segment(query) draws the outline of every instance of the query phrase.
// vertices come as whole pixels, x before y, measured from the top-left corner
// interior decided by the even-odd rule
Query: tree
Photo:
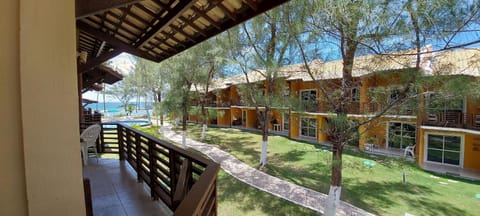
[[[188,115],[192,100],[192,85],[197,80],[198,70],[200,63],[199,59],[193,50],[189,50],[171,58],[163,63],[162,68],[168,75],[167,79],[169,88],[165,98],[162,102],[162,110],[176,116],[182,116],[182,144],[183,148],[186,148],[187,123]]]
[[[128,77],[129,76],[125,77],[123,81],[118,82],[110,86],[105,90],[105,94],[109,95],[113,97],[119,101],[122,105],[124,109],[125,112],[128,112],[127,107],[129,103],[129,102],[133,96],[132,85],[128,78]]]
[[[282,86],[284,82],[280,77],[279,69],[282,65],[292,61],[288,57],[288,52],[292,44],[293,35],[290,34],[285,27],[290,23],[294,23],[297,11],[295,7],[284,6],[272,10],[248,22],[230,33],[233,48],[230,48],[233,63],[243,72],[247,84],[242,87],[239,92],[244,99],[244,103],[255,107],[259,125],[262,131],[262,144],[260,162],[260,166],[263,167],[267,164],[268,140],[270,117],[271,108],[282,105],[280,97],[284,96]],[[261,91],[257,91],[260,87]]]
[[[206,105],[207,107],[209,102],[207,99],[211,90],[212,81],[214,78],[223,77],[223,68],[226,61],[224,57],[226,50],[222,48],[222,44],[225,44],[225,40],[224,36],[217,36],[198,45],[191,50],[199,60],[198,70],[196,71],[196,75],[193,81],[193,85],[195,90],[196,96],[199,100],[200,104],[200,112],[202,119],[202,127],[201,140],[205,140],[207,125],[207,120],[217,114],[216,111],[208,110],[207,112]]]
[[[473,2],[439,1],[420,0],[416,1],[335,1],[325,0],[312,2],[310,16],[305,18],[310,35],[305,36],[304,28],[296,32],[295,40],[299,48],[306,70],[317,85],[330,111],[334,114],[329,117],[329,122],[326,131],[332,143],[332,161],[331,184],[326,208],[325,215],[335,215],[341,193],[342,171],[342,155],[344,147],[361,126],[370,124],[396,107],[403,105],[410,100],[421,98],[419,93],[423,70],[422,63],[423,57],[436,50],[423,50],[427,42],[436,42],[436,48],[441,41],[445,45],[438,50],[444,50],[456,47],[460,47],[476,42],[471,41],[453,45],[454,38],[463,30],[478,24],[478,4]],[[352,89],[360,84],[358,79],[353,78],[355,62],[360,54],[376,54],[376,59],[360,60],[369,62],[365,69],[369,71],[380,71],[384,69],[385,62],[390,62],[403,58],[414,59],[414,66],[405,63],[404,68],[403,85],[398,91],[398,96],[390,100],[381,99],[381,91],[373,92],[372,97],[377,97],[377,102],[383,103],[380,109],[369,118],[358,121],[353,121],[347,118],[352,95]],[[308,45],[313,39],[317,45],[322,43],[325,48],[338,50],[342,59],[341,76],[339,85],[335,86],[334,82],[318,79],[327,71],[317,70],[311,67],[310,59],[319,57],[319,52],[326,56],[324,50],[310,50]],[[407,52],[394,52],[392,51],[413,47],[414,50]]]
[[[135,84],[138,89],[140,94],[144,97],[146,101],[150,94],[153,98],[154,104],[154,108],[159,106],[157,104],[161,103],[163,93],[166,87],[167,70],[163,69],[163,62],[158,64],[144,59],[138,58],[135,62],[135,74],[134,72],[135,80]],[[163,113],[157,108],[155,114],[160,115],[160,124],[163,125]]]

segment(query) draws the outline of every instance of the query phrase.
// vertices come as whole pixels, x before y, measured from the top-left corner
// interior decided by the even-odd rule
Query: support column
[[[79,138],[79,126],[76,60],[75,0],[60,1],[56,0],[20,0],[20,78],[21,110],[26,187],[29,215],[85,215],[85,208]]]

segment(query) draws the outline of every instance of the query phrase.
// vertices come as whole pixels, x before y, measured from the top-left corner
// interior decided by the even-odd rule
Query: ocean
[[[124,108],[120,102],[102,102],[98,103],[89,104],[84,108],[90,108],[93,110],[97,110],[101,113],[106,117],[112,117],[120,115],[126,115],[125,109]],[[138,109],[134,109],[131,115],[134,116],[146,116],[151,115],[152,111],[152,103],[147,103],[147,108],[149,109],[145,109],[145,103],[142,102],[139,106]],[[135,108],[135,103],[129,103],[132,104]]]

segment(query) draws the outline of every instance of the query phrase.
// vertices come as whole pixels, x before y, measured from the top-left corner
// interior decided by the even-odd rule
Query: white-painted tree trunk
[[[337,207],[340,205],[341,187],[342,186],[335,186],[331,185],[330,188],[328,196],[326,201],[326,205],[325,209],[324,216],[335,216]]]
[[[182,131],[182,146],[185,150],[186,148],[186,139],[187,131]]]
[[[207,124],[203,124],[202,127],[201,140],[203,141],[204,140],[206,136]]]
[[[262,141],[262,149],[261,153],[260,164],[261,166],[265,166],[267,163],[267,153],[268,145],[268,141]]]
[[[175,129],[178,129],[178,125],[180,120],[177,116],[175,119]]]

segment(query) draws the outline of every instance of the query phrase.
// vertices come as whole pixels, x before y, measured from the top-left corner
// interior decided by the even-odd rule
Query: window
[[[286,113],[283,113],[283,129],[284,131],[288,131],[290,127],[289,124],[290,116],[288,112],[284,112]]]
[[[317,119],[313,118],[301,118],[301,122],[300,120],[301,125],[300,126],[301,136],[315,138],[317,137]]]
[[[304,90],[300,93],[302,108],[303,108],[308,111],[315,111],[316,109],[317,90]]]
[[[396,148],[403,149],[411,145],[415,145],[416,135],[416,127],[414,124],[410,124],[401,122],[389,122],[388,131],[388,147],[392,148]]]
[[[427,143],[426,160],[432,162],[451,165],[460,166],[461,158],[461,149],[462,141],[460,136],[437,135],[435,134],[427,134]]]
[[[246,110],[242,110],[242,123],[246,123]]]
[[[388,99],[388,103],[391,103],[399,99],[400,97],[400,91],[397,89],[394,89],[390,90],[389,98]]]
[[[352,96],[351,101],[354,102],[359,102],[360,100],[360,92],[359,88],[352,88],[351,91],[351,98]]]

